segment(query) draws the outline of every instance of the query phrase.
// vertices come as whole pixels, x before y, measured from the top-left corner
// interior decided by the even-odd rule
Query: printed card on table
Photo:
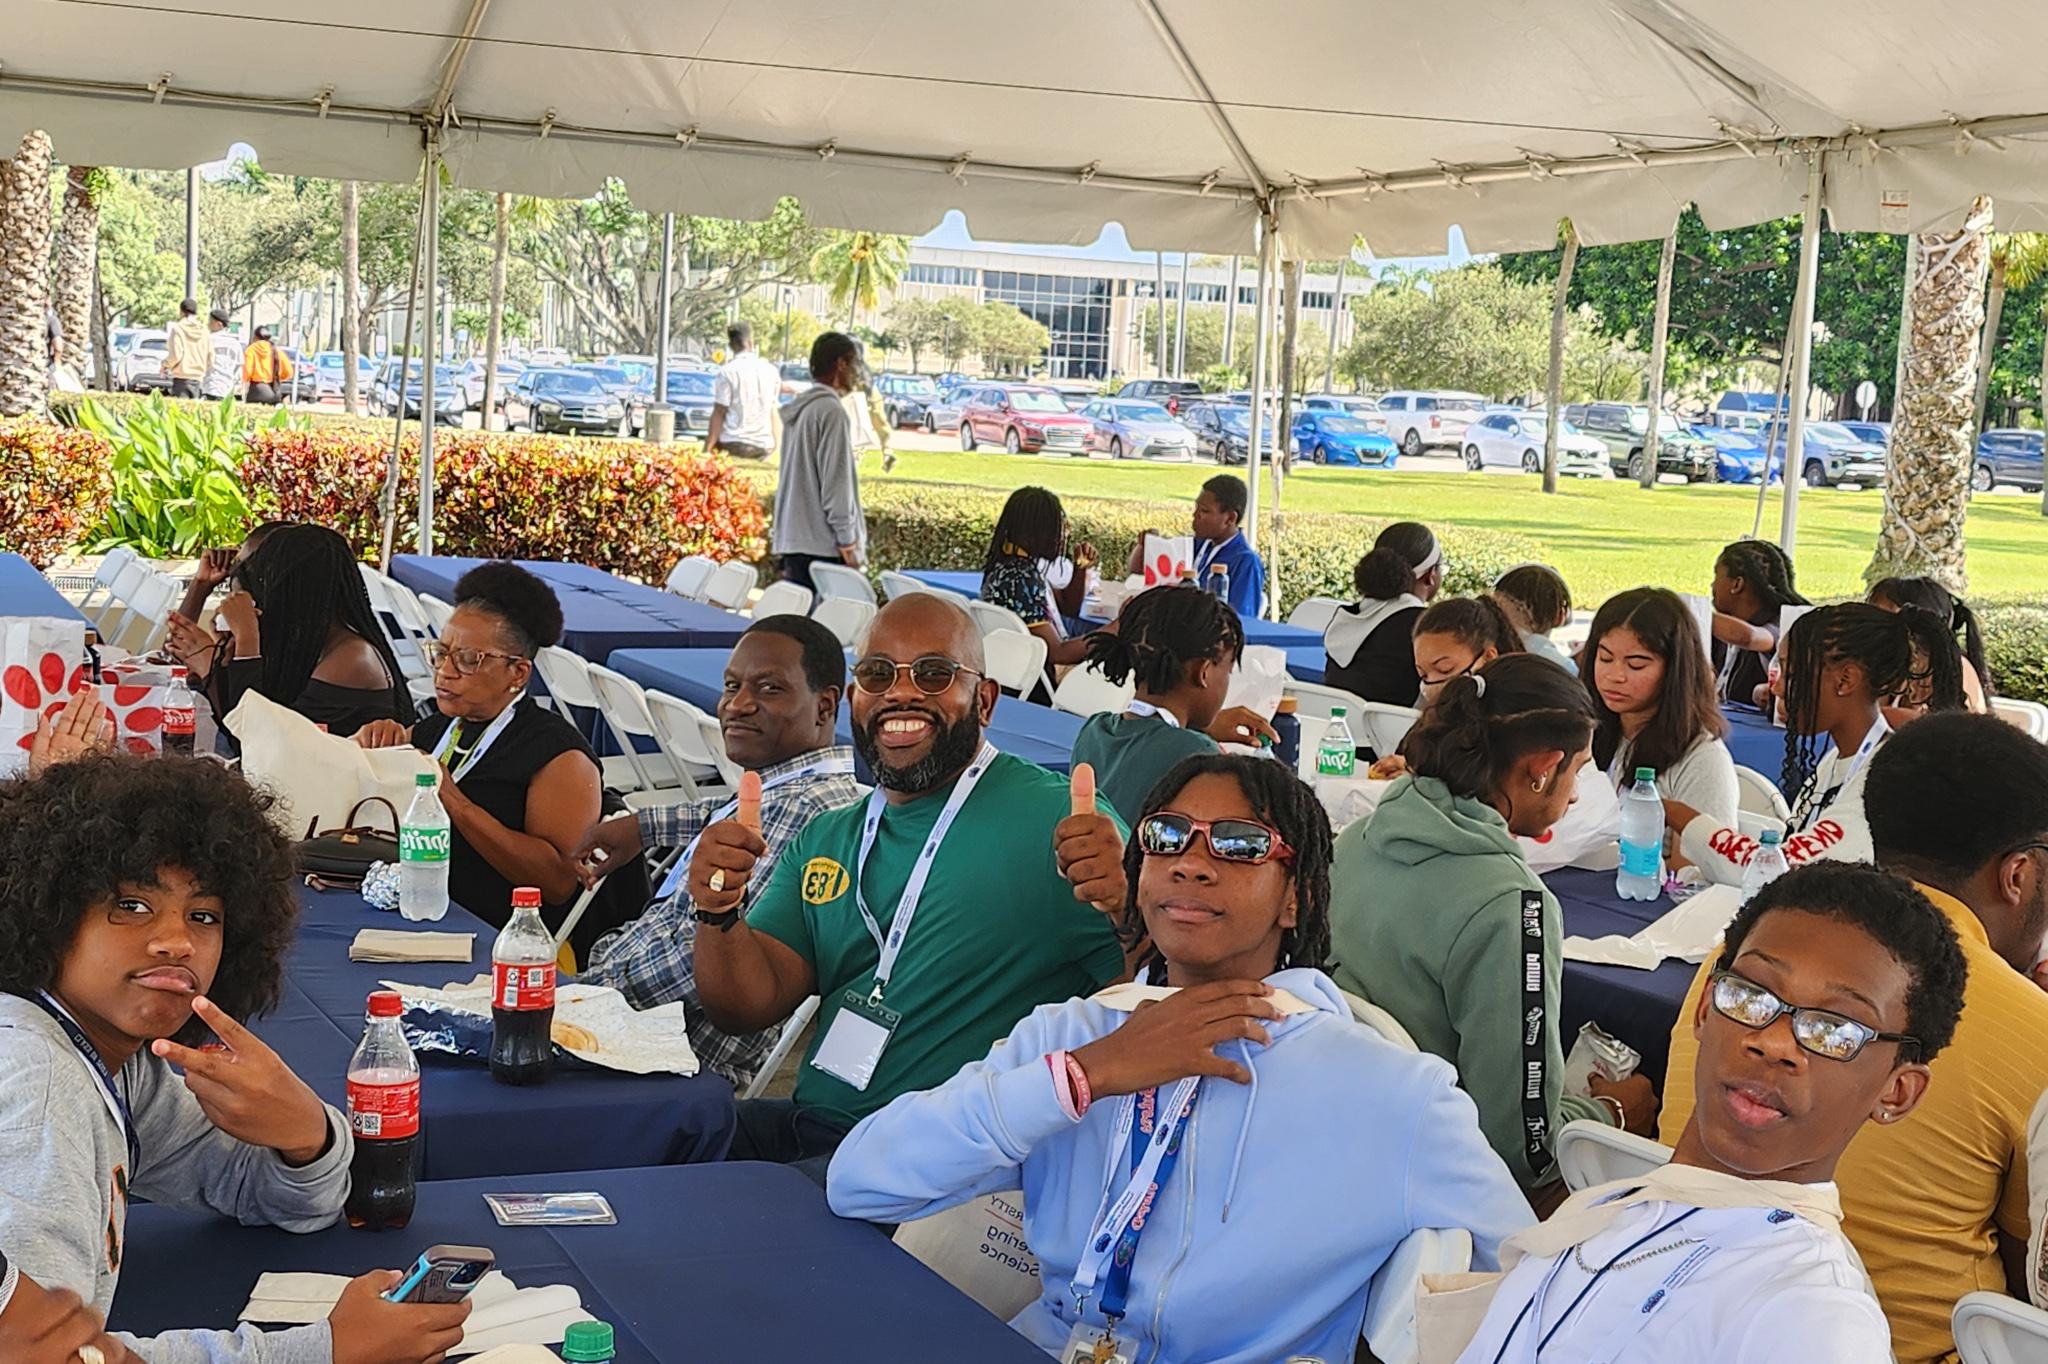
[[[1145,538],[1143,573],[1145,587],[1176,583],[1191,571],[1194,557],[1193,537],[1189,535],[1177,536],[1162,536],[1148,533]]]

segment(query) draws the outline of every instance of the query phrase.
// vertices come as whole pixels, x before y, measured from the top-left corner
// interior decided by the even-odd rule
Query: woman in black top
[[[1087,569],[1097,562],[1094,546],[1084,543],[1073,548],[1073,573],[1064,589],[1050,589],[1040,566],[1066,554],[1067,521],[1059,497],[1043,487],[1029,486],[1017,489],[1008,498],[994,528],[984,564],[980,599],[1016,612],[1029,631],[1046,641],[1048,666],[1077,664],[1089,657],[1085,636],[1068,638],[1060,617],[1079,613],[1086,590]]]
[[[1793,562],[1778,545],[1764,540],[1746,539],[1728,544],[1716,559],[1712,589],[1712,650],[1722,698],[1768,710],[1770,657],[1776,652],[1782,630],[1781,613],[1784,607],[1810,604],[1795,588]]]
[[[367,727],[355,737],[365,747],[415,746],[442,764],[441,796],[453,829],[449,895],[471,913],[498,927],[508,921],[513,887],[537,886],[544,902],[543,919],[559,926],[581,889],[571,859],[583,832],[606,813],[599,765],[583,736],[558,712],[542,708],[526,693],[539,649],[560,640],[563,620],[559,602],[548,584],[514,564],[493,561],[471,570],[456,583],[454,614],[427,651],[434,667],[437,713],[408,728],[389,721]],[[579,952],[629,915],[612,906],[639,907],[647,897],[644,863],[612,873],[570,940]]]
[[[1326,685],[1354,693],[1364,700],[1410,707],[1417,705],[1419,686],[1411,633],[1428,602],[1438,594],[1443,580],[1442,550],[1432,531],[1419,523],[1401,522],[1386,527],[1354,569],[1354,585],[1360,600],[1337,611],[1325,631]]]

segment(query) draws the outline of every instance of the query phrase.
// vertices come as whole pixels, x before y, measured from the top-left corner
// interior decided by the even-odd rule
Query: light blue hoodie
[[[1353,1020],[1338,988],[1320,971],[1288,968],[1266,978],[1315,1009],[1273,1023],[1269,1046],[1239,1043],[1225,1053],[1252,1069],[1252,1084],[1203,1079],[1178,1164],[1153,1207],[1138,1249],[1122,1333],[1138,1341],[1136,1364],[1267,1364],[1297,1356],[1348,1362],[1359,1338],[1371,1278],[1400,1241],[1416,1229],[1465,1227],[1474,1235],[1474,1268],[1493,1269],[1500,1240],[1534,1221],[1527,1203],[1479,1130],[1476,1111],[1440,1058],[1401,1050]],[[1076,1319],[1071,1280],[1109,1179],[1121,1189],[1129,1174],[1128,1151],[1112,1151],[1122,1099],[1099,1099],[1078,1124],[1064,1116],[1044,1056],[1083,1046],[1115,1030],[1127,1015],[1095,998],[1038,1008],[989,1054],[935,1090],[904,1095],[858,1124],[837,1151],[827,1179],[830,1205],[842,1216],[889,1222],[925,1217],[986,1193],[1023,1187],[1027,1239],[1041,1261],[1043,1293],[1012,1325],[1049,1353],[1066,1343]]]

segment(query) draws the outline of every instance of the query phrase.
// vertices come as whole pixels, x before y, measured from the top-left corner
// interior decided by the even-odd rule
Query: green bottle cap
[[[562,1349],[562,1359],[572,1364],[602,1364],[615,1358],[614,1329],[611,1324],[600,1321],[573,1322],[566,1328]]]
[[[1635,769],[1635,777],[1637,781],[1653,781],[1655,776],[1655,768],[1645,766]]]
[[[415,781],[416,787],[434,787],[437,783],[437,776],[432,773],[422,772],[416,774]]]

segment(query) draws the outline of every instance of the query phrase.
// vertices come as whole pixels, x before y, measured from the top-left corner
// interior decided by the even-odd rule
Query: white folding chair
[[[1402,1050],[1413,1053],[1420,1051],[1412,1037],[1393,1015],[1381,1007],[1349,991],[1340,991],[1351,1013],[1353,1020],[1371,1029]]]
[[[743,611],[753,590],[758,582],[758,571],[754,565],[738,560],[730,560],[717,566],[701,589],[701,599],[708,604],[730,611]]]
[[[416,616],[424,628],[426,624],[424,608],[399,584],[370,564],[360,564],[359,570],[373,612],[384,626],[386,636],[406,678],[412,680],[430,678],[431,672],[410,629],[410,622]],[[402,604],[399,598],[402,591],[410,598]]]
[[[1100,713],[1125,709],[1135,694],[1135,686],[1129,679],[1122,685],[1109,682],[1092,662],[1070,668],[1053,691],[1052,704],[1057,709],[1085,717]]]
[[[694,787],[685,784],[661,745],[661,735],[648,708],[644,689],[638,682],[599,664],[586,664],[586,674],[596,695],[607,725],[611,729],[636,777],[636,788],[622,792],[626,804],[635,810],[695,795]],[[634,740],[645,737],[658,747],[656,752],[641,752]]]
[[[811,614],[811,618],[830,629],[847,648],[857,648],[878,611],[874,602],[827,594],[818,601]]]
[[[149,562],[131,553],[130,559],[117,570],[109,585],[109,598],[92,623],[103,641],[116,644],[135,616],[132,600],[154,571]]]
[[[759,620],[779,614],[810,615],[815,597],[810,589],[786,580],[777,580],[764,588],[754,603],[751,613],[752,619]]]
[[[644,691],[644,701],[658,738],[692,798],[728,792],[737,785],[738,769],[725,758],[721,736],[714,748],[705,738],[706,723],[714,736],[718,735],[717,722],[691,703],[655,688]]]
[[[876,604],[875,592],[863,573],[844,564],[812,563],[811,568],[812,585],[821,599],[844,598],[864,602],[871,606]]]
[[[1567,1188],[1573,1192],[1614,1180],[1638,1176],[1669,1162],[1674,1151],[1650,1139],[1583,1118],[1568,1123],[1560,1129],[1554,1143],[1554,1155]]]
[[[2016,726],[2038,741],[2048,742],[2048,706],[2038,702],[2006,697],[1994,697],[1989,700],[1992,714]]]
[[[964,610],[970,610],[972,604],[976,599],[944,587],[929,586],[924,589],[926,594],[950,602]]]
[[[2048,1313],[2002,1293],[1979,1291],[1962,1296],[1952,1314],[1953,1336],[1962,1364],[2043,1364],[2048,1361]]]
[[[1339,705],[1345,709],[1354,741],[1383,756],[1393,754],[1420,714],[1416,709],[1368,701],[1344,690],[1290,678],[1285,685],[1285,694],[1297,697],[1297,717],[1314,716],[1327,721]]]
[[[715,561],[704,555],[693,554],[682,558],[672,569],[664,583],[665,589],[682,597],[696,599],[717,566]]]
[[[455,607],[440,598],[429,594],[415,594],[420,607],[426,618],[433,636],[437,639],[452,617]]]
[[[1321,633],[1325,630],[1336,612],[1344,604],[1333,597],[1311,596],[1298,604],[1290,614],[1287,621],[1288,625]]]
[[[137,557],[135,551],[128,546],[120,546],[108,551],[102,558],[95,571],[92,583],[78,605],[79,611],[97,626],[102,612],[113,605],[112,587],[122,570]],[[109,594],[106,603],[96,608],[93,601],[103,590]]]
[[[727,754],[720,725],[715,717],[700,710],[697,716],[697,728],[702,750],[715,765],[719,776],[725,787],[736,790],[743,770]]]
[[[1777,785],[1762,773],[1739,764],[1734,767],[1738,785],[1738,826],[1745,835],[1755,837],[1768,828],[1784,829],[1790,821],[1790,809]]]
[[[966,608],[984,639],[995,631],[1010,631],[1018,633],[1030,633],[1030,628],[1016,612],[1001,605],[976,599],[966,602]]]
[[[597,883],[584,889],[576,900],[562,923],[552,936],[555,949],[559,953],[582,918],[604,883],[601,877]]]
[[[1032,634],[1003,629],[983,635],[983,644],[987,676],[1006,689],[1026,696],[1043,682],[1048,646],[1042,638]]]
[[[748,1101],[763,1096],[783,1063],[818,1010],[820,999],[814,995],[805,999],[785,1023],[774,1045],[741,1098]]]
[[[880,585],[885,599],[892,601],[904,595],[928,590],[924,583],[900,571],[884,569],[879,572]]]
[[[1402,1240],[1371,1280],[1362,1331],[1374,1358],[1385,1364],[1416,1364],[1420,1357],[1416,1329],[1416,1306],[1423,1275],[1464,1273],[1470,1269],[1473,1247],[1470,1232],[1462,1228],[1421,1228]]]
[[[590,666],[581,656],[558,646],[545,646],[536,654],[535,665],[557,711],[574,724],[579,724],[578,710],[591,712],[603,718],[604,709],[588,671]],[[601,775],[605,786],[622,792],[637,789],[639,782],[638,771],[627,756],[620,754],[600,758]]]
[[[110,641],[135,653],[148,652],[162,635],[169,614],[181,594],[178,580],[150,569],[128,598],[128,610]]]

